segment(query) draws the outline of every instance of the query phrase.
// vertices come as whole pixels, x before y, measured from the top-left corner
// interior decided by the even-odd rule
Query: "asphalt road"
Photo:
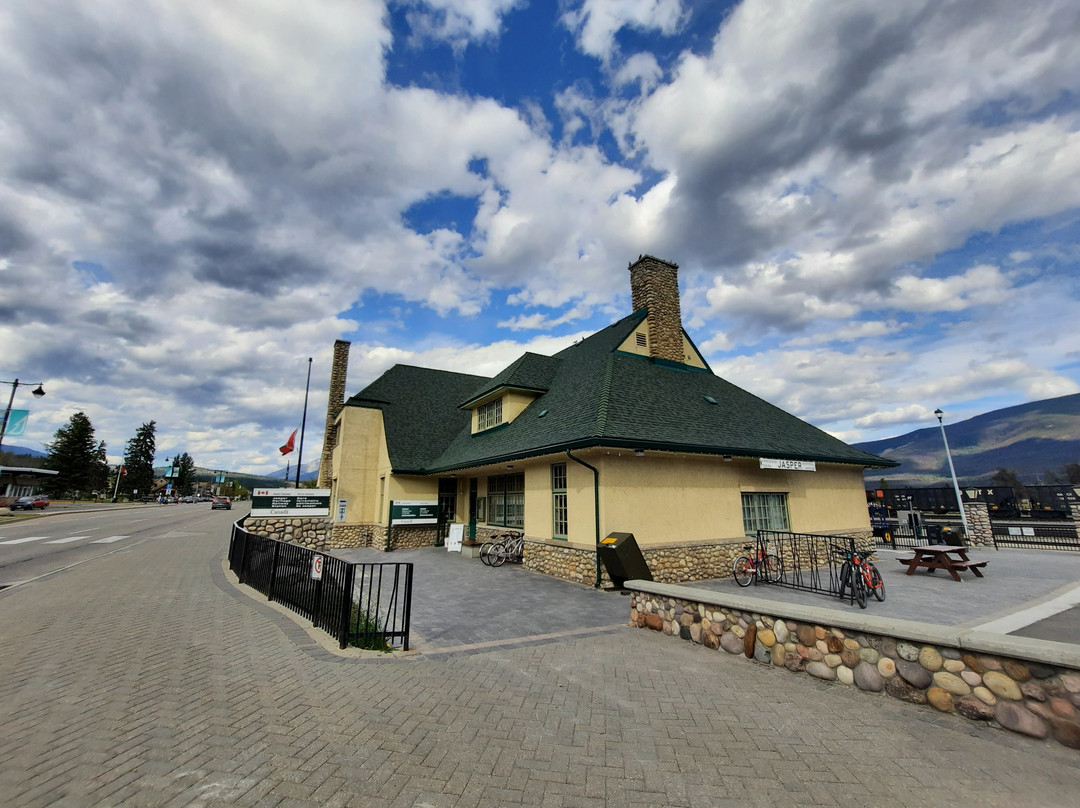
[[[55,573],[106,555],[127,550],[144,542],[175,539],[192,530],[203,530],[208,523],[227,533],[229,524],[241,515],[236,511],[211,511],[209,503],[160,506],[155,504],[132,507],[105,506],[74,508],[65,508],[54,503],[42,514],[0,518],[0,589]]]

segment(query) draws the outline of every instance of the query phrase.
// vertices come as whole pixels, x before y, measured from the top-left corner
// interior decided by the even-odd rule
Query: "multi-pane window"
[[[502,399],[499,398],[482,405],[477,408],[477,429],[480,431],[490,428],[502,423]]]
[[[509,527],[524,528],[524,473],[488,477],[488,515],[487,524]]]
[[[551,465],[551,478],[553,509],[553,538],[567,538],[568,532],[567,488],[566,463],[560,463]]]
[[[774,530],[785,531],[790,530],[786,493],[742,493],[742,505],[745,535],[754,537],[758,530]]]

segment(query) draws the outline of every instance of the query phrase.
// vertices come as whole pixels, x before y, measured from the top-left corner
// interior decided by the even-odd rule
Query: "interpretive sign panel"
[[[391,525],[416,524],[436,524],[438,520],[438,500],[424,501],[402,501],[391,501]]]
[[[252,495],[252,506],[250,514],[254,518],[283,516],[290,517],[328,517],[330,513],[330,489],[254,489]]]
[[[449,526],[449,534],[446,543],[447,552],[460,552],[462,547],[464,532],[464,524],[453,524]]]

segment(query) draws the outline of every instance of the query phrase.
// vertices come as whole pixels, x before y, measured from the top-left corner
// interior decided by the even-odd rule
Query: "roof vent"
[[[537,417],[541,418],[545,417],[549,410],[545,409],[540,411]]]
[[[646,335],[641,332],[637,332],[635,336],[636,336],[636,346],[643,348],[647,347],[647,342]]]
[[[703,396],[704,400],[710,404],[717,405],[718,403],[717,399],[711,396],[706,395]]]

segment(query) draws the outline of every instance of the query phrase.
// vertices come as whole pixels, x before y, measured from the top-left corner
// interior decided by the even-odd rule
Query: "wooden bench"
[[[907,565],[914,561],[914,556],[903,558],[898,557],[896,560],[901,563]]]
[[[979,561],[956,561],[951,564],[952,568],[957,569],[966,569],[981,568],[987,566],[988,562],[987,560]]]

